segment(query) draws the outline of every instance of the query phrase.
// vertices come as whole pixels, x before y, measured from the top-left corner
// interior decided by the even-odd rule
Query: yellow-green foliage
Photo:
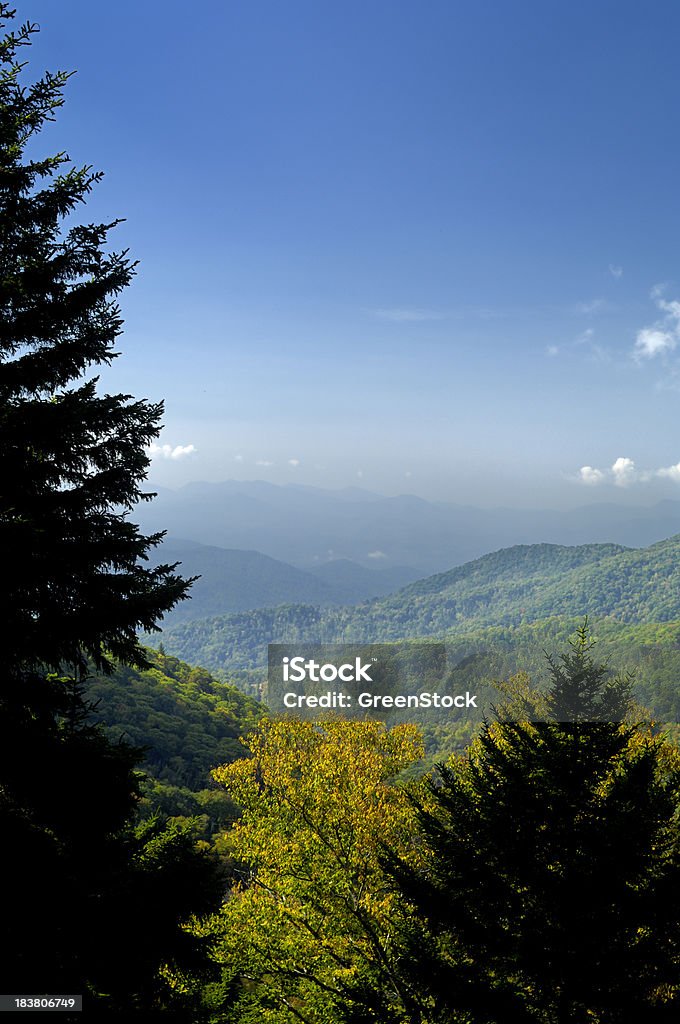
[[[217,769],[212,773],[244,811],[231,833],[232,853],[242,863],[242,882],[228,898],[221,913],[193,928],[198,933],[213,936],[215,957],[249,981],[233,1019],[248,1020],[292,1021],[303,1007],[305,1021],[321,1022],[331,1019],[333,1005],[358,968],[375,962],[389,977],[395,922],[401,910],[379,862],[384,843],[404,856],[413,856],[414,812],[403,788],[393,784],[394,777],[423,755],[422,741],[415,727],[401,724],[388,731],[382,723],[329,721],[320,725],[291,721],[266,721],[245,743],[252,756]]]

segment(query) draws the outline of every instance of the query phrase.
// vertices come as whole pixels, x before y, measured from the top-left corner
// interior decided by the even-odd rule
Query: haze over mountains
[[[386,497],[355,488],[333,491],[293,485],[279,486],[260,481],[248,482],[228,481],[221,483],[190,483],[176,490],[158,488],[157,500],[136,507],[135,518],[144,530],[166,530],[172,539],[182,538],[210,546],[256,552],[305,570],[346,559],[366,568],[407,567],[420,577],[446,570],[487,553],[518,544],[550,543],[572,545],[595,543],[616,543],[634,547],[646,546],[680,532],[680,502],[667,499],[649,507],[605,503],[585,505],[571,510],[546,510],[506,508],[482,509],[468,506],[426,501],[413,495]],[[343,574],[338,566],[320,579],[328,584]]]
[[[418,577],[418,571],[396,566],[371,570],[342,558],[303,570],[258,552],[222,548],[174,538],[166,538],[156,557],[172,563],[181,562],[181,572],[184,577],[200,576],[190,590],[190,599],[181,602],[164,617],[164,627],[178,622],[275,605],[294,603],[309,603],[321,606],[350,605],[395,591]]]
[[[183,575],[200,575],[191,596],[165,619],[160,639],[167,651],[255,695],[264,679],[268,642],[373,642],[430,637],[446,639],[448,651],[466,680],[501,678],[523,666],[540,672],[543,650],[566,640],[586,614],[623,665],[639,665],[637,696],[670,723],[678,719],[677,653],[680,642],[680,502],[666,501],[647,507],[597,503],[570,510],[481,509],[426,501],[410,495],[388,498],[357,489],[334,492],[305,487],[229,482],[221,484],[192,484],[175,491],[161,490],[158,500],[135,511],[144,530],[169,529],[158,557],[182,564]]]

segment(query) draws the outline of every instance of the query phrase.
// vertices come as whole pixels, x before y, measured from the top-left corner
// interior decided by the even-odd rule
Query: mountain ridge
[[[166,631],[163,643],[182,657],[218,671],[228,665],[251,668],[265,663],[267,643],[287,641],[327,642],[350,641],[375,642],[422,637],[445,637],[480,628],[517,625],[556,616],[593,616],[627,623],[666,622],[680,618],[680,534],[643,548],[629,548],[619,545],[519,545],[495,552],[445,573],[411,584],[393,594],[352,607],[326,608],[310,605],[284,605],[277,608],[262,608],[232,616],[218,616]]]
[[[591,543],[614,543],[635,547],[646,546],[680,531],[680,502],[667,499],[650,506],[628,506],[605,503],[579,506],[564,511],[545,509],[485,509],[451,503],[431,502],[413,495],[385,497],[358,489],[342,492],[299,486],[280,486],[259,481],[249,482],[229,481],[221,483],[195,483],[175,491],[159,487],[157,500],[136,507],[134,514],[143,531],[167,530],[170,535],[225,548],[256,551],[304,570],[343,557],[370,569],[378,559],[383,567],[410,566],[422,576],[444,571],[496,550],[519,544],[548,543],[575,545]]]
[[[338,606],[356,604],[375,596],[384,596],[418,577],[418,572],[407,567],[368,568],[340,559],[304,570],[253,550],[229,549],[174,537],[166,537],[154,556],[160,560],[180,564],[179,570],[185,577],[200,576],[189,591],[189,597],[164,616],[164,626],[212,616],[291,603],[310,603],[322,606]]]

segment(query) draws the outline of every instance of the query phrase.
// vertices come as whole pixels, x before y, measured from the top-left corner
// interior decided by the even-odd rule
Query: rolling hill
[[[325,642],[354,641],[374,642],[428,636],[449,637],[493,626],[517,626],[556,616],[607,618],[626,624],[659,623],[680,619],[680,534],[641,550],[610,544],[569,547],[548,544],[520,546],[498,551],[446,572],[416,582],[391,595],[355,607],[323,608],[307,604],[258,609],[230,616],[219,616],[170,628],[162,634],[165,647],[182,657],[222,674],[228,667],[251,668],[266,664],[267,643],[296,640]]]

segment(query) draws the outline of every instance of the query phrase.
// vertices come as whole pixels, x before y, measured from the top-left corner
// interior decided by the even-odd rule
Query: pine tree
[[[118,222],[65,226],[65,220],[76,213],[102,175],[88,167],[72,168],[66,153],[33,158],[35,137],[62,104],[68,73],[49,74],[29,86],[22,85],[23,64],[17,58],[37,28],[29,23],[0,41],[0,541],[5,575],[0,593],[0,616],[6,639],[3,649],[7,685],[12,685],[16,673],[84,665],[88,658],[105,670],[114,658],[144,664],[136,630],[153,630],[160,616],[185,595],[188,584],[167,565],[152,568],[142,564],[162,535],[143,536],[127,516],[136,502],[153,497],[142,489],[149,462],[146,446],[158,435],[162,404],[101,393],[94,370],[111,363],[123,324],[116,296],[128,285],[136,267],[126,252],[108,251],[108,235]],[[0,3],[0,28],[14,15],[7,3]]]
[[[548,1024],[630,1024],[677,1021],[680,1009],[680,850],[678,827],[680,768],[678,753],[647,729],[620,722],[595,721],[604,708],[623,710],[629,681],[612,679],[604,665],[594,662],[586,626],[563,657],[548,660],[552,681],[547,703],[553,718],[536,723],[502,720],[487,724],[464,757],[440,767],[430,784],[431,805],[419,807],[420,828],[430,855],[426,868],[413,869],[392,856],[388,862],[400,890],[414,908],[414,925],[406,940],[402,962],[413,987],[423,998],[425,1019],[440,1022],[544,1022]],[[350,1020],[364,1020],[358,1005]]]
[[[15,12],[0,2],[0,146],[0,550],[4,572],[0,609],[3,637],[0,685],[0,831],[4,856],[0,900],[0,989],[4,992],[83,992],[90,1019],[161,1009],[166,1018],[175,1006],[157,975],[161,962],[200,963],[195,944],[179,926],[193,913],[213,908],[220,900],[222,883],[211,861],[199,853],[190,831],[156,822],[153,826],[135,826],[140,750],[110,742],[93,721],[82,684],[92,663],[107,673],[116,661],[145,665],[136,630],[153,630],[162,614],[184,597],[191,582],[174,573],[175,565],[145,565],[163,534],[143,536],[128,517],[136,502],[153,497],[142,489],[149,462],[146,446],[158,435],[162,405],[101,391],[96,371],[111,363],[123,324],[116,300],[136,269],[126,252],[110,252],[107,237],[116,224],[75,224],[74,217],[101,176],[88,167],[74,168],[64,153],[38,158],[36,137],[62,104],[68,73],[49,74],[25,87],[19,55],[37,28],[28,23],[14,32],[6,29]]]

